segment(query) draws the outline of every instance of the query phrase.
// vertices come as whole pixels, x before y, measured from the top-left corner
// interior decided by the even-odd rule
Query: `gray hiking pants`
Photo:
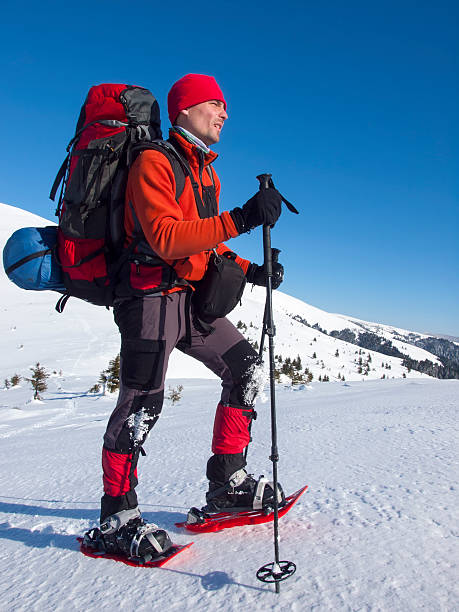
[[[152,296],[122,301],[115,306],[114,313],[121,335],[120,391],[116,406],[109,420],[105,434],[103,451],[104,491],[107,496],[121,496],[133,491],[137,483],[136,463],[145,439],[161,413],[164,395],[164,382],[170,354],[175,347],[200,361],[222,379],[222,391],[215,418],[212,445],[213,454],[207,465],[207,476],[212,481],[225,482],[231,474],[245,465],[243,451],[250,440],[249,425],[254,413],[253,407],[256,391],[253,382],[253,373],[260,361],[257,352],[227,318],[218,319],[211,325],[214,329],[210,334],[194,320],[189,290],[163,296]]]

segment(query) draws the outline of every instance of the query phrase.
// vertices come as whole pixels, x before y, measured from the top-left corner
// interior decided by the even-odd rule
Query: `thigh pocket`
[[[121,374],[123,384],[128,387],[140,390],[151,390],[160,387],[162,380],[165,355],[165,341],[161,340],[151,340],[150,339],[125,339],[122,341],[121,352],[122,363]]]

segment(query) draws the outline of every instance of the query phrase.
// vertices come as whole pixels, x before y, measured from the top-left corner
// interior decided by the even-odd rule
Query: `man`
[[[213,247],[220,255],[230,250],[222,243],[262,224],[274,225],[281,212],[281,195],[274,189],[266,189],[258,192],[241,208],[219,214],[218,205],[220,182],[211,164],[218,156],[208,148],[218,142],[228,114],[224,96],[214,78],[206,75],[189,74],[175,83],[168,94],[168,110],[172,127],[169,140],[182,163],[180,171],[186,174],[182,192],[177,195],[178,177],[170,156],[164,150],[150,149],[141,153],[130,170],[126,193],[125,224],[127,236],[126,247],[130,255],[121,272],[114,313],[121,335],[121,381],[119,398],[106,430],[102,457],[104,492],[101,502],[101,526],[98,536],[104,549],[133,555],[132,541],[138,542],[134,550],[139,555],[158,555],[171,545],[167,533],[143,522],[136,502],[137,461],[146,437],[161,413],[167,364],[171,351],[176,348],[201,361],[222,379],[222,393],[215,417],[211,456],[207,463],[208,488],[206,511],[213,511],[252,504],[257,482],[246,473],[243,452],[250,440],[249,429],[256,392],[253,380],[254,369],[260,365],[258,355],[227,318],[216,319],[210,326],[197,317],[192,299],[194,285],[204,277]],[[263,268],[237,256],[236,261],[245,273],[249,282],[262,285],[266,282]],[[273,285],[275,289],[282,281],[283,267],[275,263]],[[273,490],[266,486],[264,500],[272,498]]]

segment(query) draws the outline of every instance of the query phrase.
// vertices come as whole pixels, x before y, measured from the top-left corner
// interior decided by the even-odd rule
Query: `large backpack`
[[[60,185],[62,185],[56,213],[59,219],[57,234],[57,257],[62,269],[63,281],[67,291],[56,307],[61,312],[69,295],[83,299],[97,305],[109,306],[113,304],[116,277],[122,265],[130,255],[129,250],[124,249],[124,217],[125,191],[129,169],[138,154],[146,148],[158,148],[169,158],[176,180],[176,198],[180,196],[189,170],[182,158],[169,143],[162,140],[159,106],[151,92],[141,87],[119,84],[104,84],[91,87],[81,110],[74,137],[67,148],[68,154],[57,175],[49,197],[54,200]]]

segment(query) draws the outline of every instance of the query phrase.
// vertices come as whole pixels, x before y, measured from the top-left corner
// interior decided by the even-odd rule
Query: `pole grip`
[[[263,237],[264,259],[264,264],[266,279],[267,280],[272,277],[272,262],[271,241],[270,226],[267,225],[263,225]],[[270,183],[272,180],[272,173],[262,173],[256,177],[260,184],[259,189],[261,190],[270,188]],[[268,287],[268,281],[267,284]]]
[[[260,190],[263,189],[268,189],[270,186],[270,182],[272,179],[272,174],[268,173],[264,173],[259,175],[256,177],[259,181],[260,183]]]
[[[265,277],[271,279],[272,277],[272,260],[271,237],[271,227],[268,225],[263,225],[263,239],[264,259]]]

